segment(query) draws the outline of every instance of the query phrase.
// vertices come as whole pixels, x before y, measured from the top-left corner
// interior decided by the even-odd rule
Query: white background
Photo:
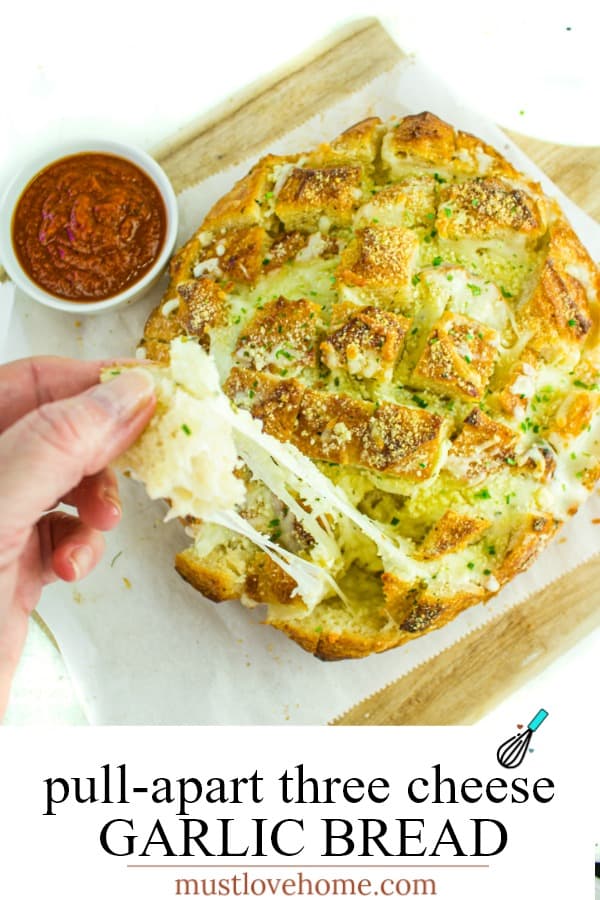
[[[126,869],[127,863],[178,864],[293,862],[292,870],[251,870],[253,876],[283,877],[311,865],[324,863],[321,818],[380,818],[394,826],[394,818],[425,819],[423,845],[408,844],[412,852],[427,847],[430,854],[446,819],[450,819],[465,853],[472,852],[470,819],[487,818],[502,821],[508,832],[507,848],[499,855],[486,858],[457,857],[442,848],[440,855],[409,858],[360,857],[360,843],[351,858],[329,860],[354,866],[328,873],[333,877],[436,877],[438,900],[526,900],[591,900],[593,893],[592,855],[585,842],[590,827],[585,817],[586,772],[591,770],[593,751],[573,743],[565,756],[561,731],[576,726],[576,719],[567,712],[546,722],[535,751],[518,770],[502,770],[495,760],[496,746],[512,732],[494,728],[378,729],[376,742],[371,729],[267,729],[253,731],[250,745],[248,729],[72,729],[63,743],[33,729],[28,743],[32,751],[24,756],[23,730],[6,728],[2,736],[3,764],[0,770],[0,840],[2,848],[0,891],[11,900],[56,897],[65,900],[143,897],[151,900],[175,896],[174,878],[231,875],[231,870],[163,869]],[[187,810],[191,817],[209,821],[208,847],[216,858],[166,859],[158,846],[148,858],[116,858],[103,853],[97,839],[103,824],[117,818],[132,819],[138,839],[135,852],[140,853],[158,816],[178,853],[182,852],[175,806],[151,804],[147,794],[128,794],[129,805],[116,805],[116,781],[106,804],[101,765],[127,763],[128,786],[150,786],[155,778],[177,778],[248,777],[257,769],[264,777],[264,803],[221,806],[200,801]],[[407,797],[407,783],[416,778],[432,779],[432,766],[440,763],[443,777],[451,776],[457,781],[526,778],[530,789],[535,779],[548,778],[555,783],[555,797],[550,803],[500,803],[414,804]],[[291,860],[279,858],[218,860],[219,844],[211,823],[212,818],[235,818],[236,848],[244,847],[252,818],[305,818],[306,852]],[[280,803],[279,774],[302,763],[309,776],[372,779],[383,776],[392,787],[386,803],[304,805]],[[90,797],[89,777],[97,777],[95,804],[78,805],[71,801],[55,807],[55,817],[44,817],[47,778],[81,779],[82,797]],[[417,869],[416,864],[490,864],[490,869]],[[378,864],[415,864],[415,869],[385,872],[367,867]],[[326,872],[306,869],[304,874],[315,879]],[[20,816],[17,828],[7,809]],[[122,847],[113,828],[115,851]],[[35,752],[42,738],[45,752]],[[57,785],[53,796],[62,796]]]
[[[469,104],[501,125],[554,142],[600,144],[600,120],[598,109],[598,15],[590,2],[476,4],[465,1],[387,4],[332,0],[318,4],[200,2],[137,3],[111,0],[95,5],[56,0],[52,3],[14,3],[2,15],[3,46],[0,55],[1,114],[0,123],[0,189],[15,166],[46,142],[67,136],[98,135],[133,141],[149,148],[237,90],[305,50],[346,21],[378,13],[399,44],[418,55]],[[530,716],[540,705],[569,708],[583,693],[588,697],[596,690],[600,636],[595,635],[583,642],[490,717],[499,722]],[[21,677],[39,689],[41,659],[36,646]],[[29,714],[37,722],[45,717],[42,707]]]

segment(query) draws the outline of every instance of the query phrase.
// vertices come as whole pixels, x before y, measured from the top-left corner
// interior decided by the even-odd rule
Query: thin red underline
[[[209,869],[213,868],[226,869],[242,869],[292,868],[299,870],[319,868],[330,869],[345,869],[358,868],[364,871],[372,869],[417,868],[489,868],[489,864],[364,864],[295,864],[259,864],[237,865],[216,863],[212,864],[127,864],[127,868],[174,868],[181,869],[186,868]]]

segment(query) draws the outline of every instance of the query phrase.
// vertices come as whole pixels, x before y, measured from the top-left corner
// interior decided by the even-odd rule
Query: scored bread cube
[[[263,212],[262,205],[269,190],[269,177],[272,166],[270,157],[265,157],[252,168],[249,173],[237,182],[232,189],[215,203],[207,215],[202,225],[202,231],[207,232],[242,227],[260,223],[263,218]]]
[[[369,166],[376,160],[384,130],[383,122],[377,117],[369,117],[348,128],[329,143],[323,143],[304,158],[304,164],[311,168],[318,168],[327,166],[347,164],[365,166]]]
[[[464,548],[477,541],[490,525],[490,521],[482,517],[471,516],[448,509],[442,516],[431,528],[427,534],[420,548],[420,554],[423,559],[436,559],[446,554],[455,552]]]
[[[308,235],[299,231],[293,231],[289,232],[285,232],[274,240],[268,249],[262,263],[262,268],[265,273],[279,268],[289,261],[295,258],[299,252],[303,250],[307,245],[308,241]]]
[[[420,634],[434,627],[444,609],[439,601],[428,592],[424,583],[417,581],[411,582],[386,571],[381,578],[386,611],[402,630],[411,633]]]
[[[257,224],[248,227],[234,228],[217,237],[201,250],[193,268],[193,274],[197,277],[206,274],[218,279],[244,283],[254,284],[263,271],[263,263],[267,241],[266,230]]]
[[[205,349],[209,349],[209,331],[212,327],[225,324],[227,320],[228,308],[227,296],[211,279],[203,277],[182,282],[176,286],[176,290],[166,296],[160,306],[153,311],[147,320],[141,345],[145,350],[147,358],[162,362],[168,362],[170,341],[184,334],[194,336]]]
[[[332,161],[346,162],[365,165],[373,162],[378,152],[382,135],[382,121],[377,117],[369,117],[348,128],[330,143],[329,150]]]
[[[373,193],[369,200],[357,210],[354,220],[355,226],[363,226],[371,224],[411,227],[418,225],[432,225],[435,219],[436,207],[436,183],[434,177],[427,175],[423,175],[403,179],[399,182],[385,187]]]
[[[224,391],[237,407],[250,411],[253,417],[262,421],[264,430],[281,441],[290,440],[299,412],[300,404],[305,388],[298,380],[292,378],[286,379],[264,374],[248,369],[233,367],[223,387]]]
[[[389,129],[382,142],[381,157],[384,165],[393,177],[401,177],[408,172],[427,170],[434,171],[441,183],[457,174],[501,174],[510,177],[519,176],[516,171],[495,149],[469,134],[453,128],[430,112],[406,116]]]
[[[600,290],[600,273],[586,249],[581,245],[569,224],[559,217],[551,223],[547,252],[537,285],[530,298],[518,311],[518,321],[525,331],[534,331],[532,342],[539,353],[548,361],[561,356],[566,357],[580,348],[592,333],[593,314]]]
[[[467,316],[445,312],[428,335],[425,345],[414,372],[413,381],[419,386],[430,387],[447,395],[464,399],[481,400],[490,378],[498,355],[498,332]]]
[[[329,393],[308,388],[302,396],[298,418],[295,425],[292,441],[300,451],[313,458],[340,464],[359,465],[361,460],[363,441],[373,410],[373,404],[342,394]]]
[[[442,167],[451,161],[456,145],[454,129],[432,113],[424,113],[420,115],[408,115],[389,130],[382,143],[382,159],[394,175],[400,176],[404,173],[406,164],[414,162],[418,167]]]
[[[375,298],[394,300],[404,298],[408,293],[410,283],[415,270],[419,246],[418,238],[410,229],[398,226],[372,226],[357,230],[354,239],[342,253],[337,273],[338,283],[363,289]]]
[[[340,369],[347,371],[351,375],[374,379],[384,382],[391,381],[395,365],[404,345],[404,339],[410,325],[411,320],[400,315],[372,306],[360,307],[349,304],[339,304],[344,306],[349,313],[341,325],[330,332],[320,346],[322,362],[331,370]]]
[[[514,453],[520,436],[507,426],[490,418],[480,409],[476,407],[466,417],[461,431],[453,441],[444,467],[456,478],[465,481],[475,481],[506,466],[515,466]]]
[[[532,514],[528,513],[523,515],[503,537],[502,542],[496,541],[496,554],[499,559],[499,564],[494,571],[494,576],[500,584],[504,584],[526,569],[559,527],[559,523],[550,514]]]
[[[426,480],[433,474],[440,450],[442,438],[442,420],[439,416],[420,409],[402,406],[392,403],[383,403],[374,409],[364,441],[361,457],[362,465],[390,475],[395,475],[414,481]]]
[[[297,372],[306,366],[315,366],[317,359],[317,331],[321,324],[319,304],[304,299],[288,300],[282,296],[266,303],[262,309],[258,309],[239,335],[234,354],[234,359],[237,364],[282,375]]]
[[[508,238],[519,235],[529,239],[537,239],[546,229],[546,219],[542,205],[522,188],[516,188],[508,181],[497,178],[479,178],[474,180],[441,186],[436,229],[442,238],[459,239],[464,237],[493,238]]]
[[[209,329],[226,323],[228,311],[227,294],[209,278],[200,278],[181,283],[176,289],[182,301],[180,309],[180,316],[188,334],[205,339]],[[207,340],[201,340],[200,343],[207,344]]]
[[[361,183],[362,171],[359,166],[336,166],[327,168],[293,168],[277,194],[275,205],[275,213],[288,230],[310,231],[318,227],[322,217],[326,218],[332,225],[350,225],[353,212],[362,198]]]

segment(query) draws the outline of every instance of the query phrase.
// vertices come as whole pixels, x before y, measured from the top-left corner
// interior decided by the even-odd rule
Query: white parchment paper
[[[56,636],[90,722],[102,724],[323,724],[491,619],[600,551],[600,529],[592,521],[600,518],[600,498],[596,493],[530,570],[519,577],[487,605],[470,609],[445,628],[377,657],[331,664],[315,660],[278,632],[260,624],[260,610],[249,612],[236,603],[213,605],[184,583],[172,569],[173,555],[189,542],[178,522],[163,524],[164,506],[148,501],[141,486],[122,479],[123,522],[108,538],[105,562],[80,585],[55,584],[46,589],[39,611]],[[600,258],[600,227],[566,198],[496,127],[467,110],[415,60],[408,60],[265,149],[277,153],[308,149],[372,113],[385,117],[427,109],[492,143],[519,167],[542,182],[546,191],[556,196],[594,258]],[[4,345],[4,359],[34,354],[54,353],[82,358],[132,355],[146,318],[164,290],[165,281],[142,301],[122,311],[81,318],[41,307],[17,291]],[[180,242],[189,237],[209,208],[252,163],[253,159],[201,182],[180,196]]]

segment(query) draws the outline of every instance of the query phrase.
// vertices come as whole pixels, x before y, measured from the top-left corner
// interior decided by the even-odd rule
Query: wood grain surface
[[[466,638],[336,719],[335,725],[451,725],[472,723],[600,625],[600,555]],[[282,70],[255,84],[159,147],[154,154],[179,191],[222,169],[259,154],[272,141],[392,67],[404,56],[377,20],[368,18],[343,28]],[[600,148],[561,147],[511,133],[511,137],[571,199],[600,222]]]
[[[256,156],[268,145],[322,110],[333,105],[377,76],[391,69],[404,55],[376,19],[368,19],[343,28],[301,57],[256,83],[190,126],[157,149],[153,155],[164,168],[177,192],[226,167]]]

